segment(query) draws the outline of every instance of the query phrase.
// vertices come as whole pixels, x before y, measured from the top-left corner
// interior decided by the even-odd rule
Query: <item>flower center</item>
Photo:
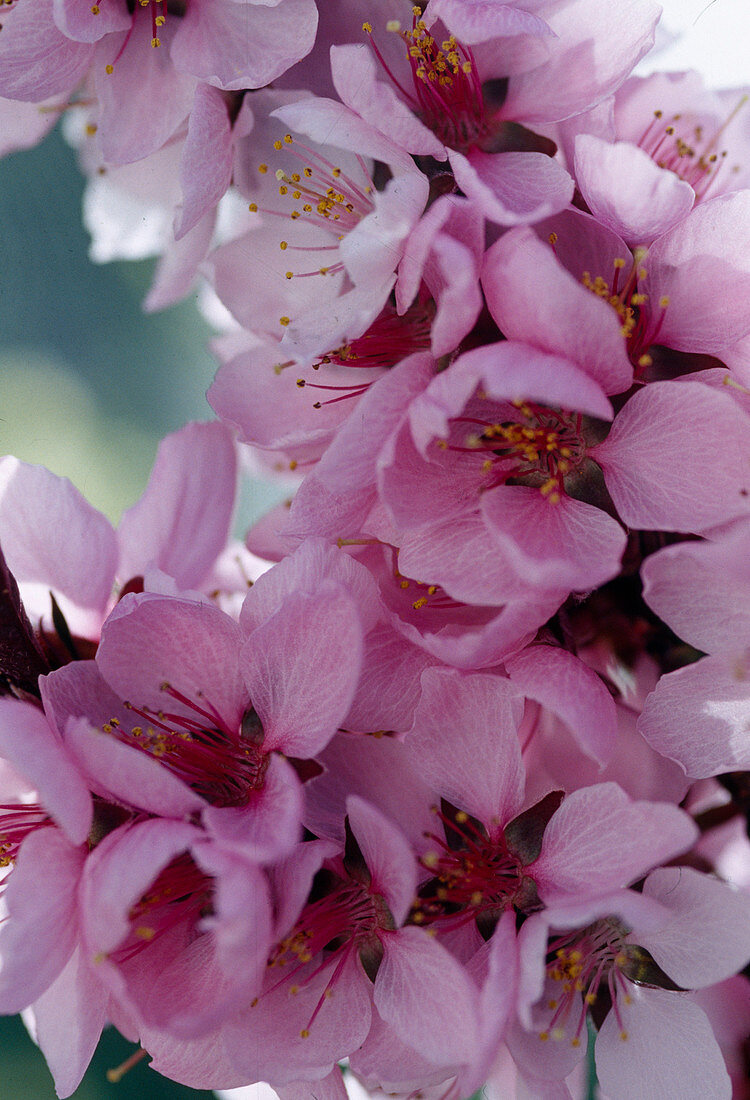
[[[121,963],[131,958],[153,941],[180,923],[189,922],[192,926],[201,918],[212,913],[213,880],[198,868],[191,856],[185,853],[170,862],[159,874],[149,889],[135,904],[129,912],[130,934],[113,954],[114,961]]]
[[[413,111],[444,144],[459,151],[466,151],[480,142],[489,132],[481,88],[472,51],[451,36],[440,43],[428,32],[419,7],[413,7],[413,29],[403,31],[398,21],[390,21],[385,28],[399,35],[405,44],[412,82],[412,90],[407,89],[393,73],[372,36],[372,24],[363,23],[363,30],[368,34],[371,46],[379,62]]]
[[[435,833],[424,834],[436,847],[420,858],[421,865],[434,876],[422,889],[413,907],[410,919],[415,924],[430,925],[440,922],[443,927],[456,928],[475,919],[495,919],[509,907],[522,900],[523,870],[520,859],[509,851],[503,833],[495,839],[490,838],[482,825],[475,821],[464,811],[448,813],[435,808],[435,812],[445,825],[445,839]]]
[[[660,168],[668,169],[691,186],[695,192],[697,201],[703,200],[714,186],[726,162],[727,150],[719,148],[724,132],[750,98],[746,94],[741,96],[736,105],[723,122],[707,135],[703,124],[691,125],[689,119],[677,113],[666,121],[663,110],[655,110],[652,119],[637,143]]]
[[[587,1016],[601,995],[607,992],[620,1029],[621,1039],[627,1038],[618,1003],[618,997],[622,997],[625,1005],[631,1002],[623,971],[629,961],[629,946],[624,941],[629,931],[618,920],[611,918],[597,921],[584,929],[566,934],[551,941],[548,947],[547,977],[558,987],[545,1006],[553,1013],[547,1027],[539,1033],[540,1040],[560,1039],[572,1033],[571,1045],[579,1046]]]
[[[246,712],[239,730],[228,725],[214,707],[204,700],[202,706],[165,682],[161,687],[166,695],[188,707],[196,717],[160,710],[155,712],[145,707],[139,708],[128,702],[123,705],[143,718],[146,724],[124,729],[118,719],[113,718],[102,727],[104,732],[115,736],[121,741],[155,758],[211,804],[220,807],[240,807],[247,804],[253,791],[262,788],[270,757],[262,749],[263,731],[255,711],[251,709]]]
[[[458,427],[465,424],[473,426],[458,446],[443,440],[444,449],[485,454],[481,470],[492,477],[486,488],[505,483],[512,479],[514,483],[535,486],[552,503],[558,503],[565,490],[564,479],[577,469],[585,459],[586,447],[582,433],[583,419],[581,415],[539,405],[533,402],[519,400],[499,407],[500,415],[493,419],[480,415],[466,415],[451,421]],[[518,419],[504,418],[503,412],[517,412]],[[470,412],[479,412],[478,404]]]

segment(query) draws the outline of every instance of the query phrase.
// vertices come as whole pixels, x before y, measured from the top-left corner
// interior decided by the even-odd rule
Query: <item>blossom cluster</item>
[[[341,1064],[372,1093],[464,1100],[482,1087],[489,1100],[578,1100],[587,1094],[590,1047],[605,1100],[747,1098],[750,931],[750,109],[746,90],[708,91],[696,73],[632,75],[653,44],[660,8],[649,0],[325,0],[10,0],[0,36],[2,151],[33,145],[61,114],[89,179],[86,201],[100,258],[160,253],[146,309],[181,299],[201,276],[225,327],[213,346],[220,364],[207,398],[218,419],[188,425],[162,441],[147,489],[115,529],[65,479],[7,456],[0,460],[0,891],[0,1012],[23,1011],[64,1098],[76,1090],[104,1027],[113,1023],[162,1074],[191,1087],[221,1089],[267,1080],[283,1100],[345,1098]],[[250,451],[256,464],[295,480],[295,494],[234,542],[231,523],[239,471]]]

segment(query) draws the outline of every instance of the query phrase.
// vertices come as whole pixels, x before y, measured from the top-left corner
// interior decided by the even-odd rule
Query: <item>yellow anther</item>
[[[309,1038],[310,1033],[308,1029],[307,1028],[300,1030],[300,1037],[304,1039]]]
[[[105,72],[109,75],[113,74],[114,69],[113,65],[108,63],[105,67]]]
[[[261,174],[266,174],[268,171],[268,165],[264,163],[258,165],[258,172]]]
[[[161,45],[160,41],[158,37],[154,37],[151,41],[151,45],[153,48],[157,48]]]
[[[293,278],[293,273],[292,271],[288,271],[285,273],[285,277],[288,281],[289,280]]]
[[[626,261],[622,258],[615,258],[613,262],[614,269],[622,269],[625,265]]]
[[[555,232],[551,232],[548,237],[549,243],[554,246],[558,240],[558,236]]]
[[[281,316],[283,317],[279,318],[279,322],[282,326],[287,327],[290,323],[290,318],[286,316]]]
[[[659,306],[665,310],[670,304],[670,300],[668,296],[662,296],[659,301]]]
[[[421,597],[412,604],[413,610],[419,610],[426,605],[428,601],[426,597]]]
[[[284,143],[289,144],[293,143],[293,138],[291,134],[288,133],[284,135]]]
[[[92,15],[96,15],[100,14],[100,10],[99,6],[95,4],[90,8]]]
[[[366,34],[371,34],[373,29],[371,24],[368,22],[364,22],[362,25],[362,29]]]
[[[386,31],[390,32],[397,33],[401,30],[401,25],[400,21],[396,19],[393,19],[386,22]]]
[[[249,212],[257,212],[258,208],[257,204],[255,203],[249,203],[248,208]]]
[[[455,819],[458,824],[465,824],[468,820],[468,814],[464,811],[458,811],[455,816]]]

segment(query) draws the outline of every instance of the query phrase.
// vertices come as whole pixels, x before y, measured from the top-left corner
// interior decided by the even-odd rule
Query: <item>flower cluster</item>
[[[0,1012],[24,1011],[64,1098],[77,1088],[104,1026],[114,1024],[168,1078],[201,1089],[268,1081],[283,1099],[342,1100],[342,1063],[370,1092],[464,1100],[482,1087],[488,1099],[585,1097],[591,1046],[602,1098],[747,1099],[750,932],[750,130],[746,91],[708,92],[696,74],[631,75],[652,44],[660,8],[645,0],[427,0],[104,0],[9,0],[0,37],[3,151],[34,143],[61,113],[88,177],[87,212],[108,213],[93,249],[101,257],[161,254],[147,309],[185,296],[200,272],[226,320],[209,400],[218,420],[191,424],[162,441],[148,488],[115,529],[66,481],[8,456],[0,461],[0,892]],[[235,543],[230,535],[241,451],[297,480],[296,493]],[[137,240],[144,210],[154,233]]]

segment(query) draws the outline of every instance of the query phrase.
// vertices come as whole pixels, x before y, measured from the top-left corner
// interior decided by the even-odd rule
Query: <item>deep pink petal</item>
[[[503,485],[483,494],[481,507],[488,531],[511,568],[528,583],[549,590],[565,589],[587,591],[617,575],[626,542],[625,532],[617,522],[599,508],[564,494],[555,502],[534,487]]]
[[[557,714],[569,728],[585,753],[601,764],[606,763],[612,753],[617,735],[617,716],[615,704],[603,681],[589,667],[565,650],[546,646],[530,646],[505,664],[511,680],[526,697],[534,699]]]
[[[407,839],[398,827],[373,806],[357,795],[351,795],[345,802],[351,828],[359,846],[371,876],[371,890],[384,898],[397,926],[403,925],[416,896],[417,884],[417,867],[413,850]]]
[[[196,588],[204,580],[228,540],[235,496],[237,463],[232,435],[226,427],[215,421],[210,423],[191,423],[161,441],[147,488],[138,502],[124,513],[118,531],[121,558],[119,572],[123,580],[144,573],[147,568],[156,567],[174,578],[181,588]]]
[[[485,824],[506,823],[516,815],[523,804],[525,777],[517,731],[521,716],[521,698],[509,681],[498,676],[459,673],[453,669],[427,669],[422,676],[423,694],[415,713],[414,725],[407,735],[405,746],[415,769],[436,792],[458,807],[477,817]]]
[[[445,1067],[473,1062],[478,1052],[478,1035],[477,990],[465,971],[447,949],[421,929],[410,926],[380,938],[385,952],[375,981],[374,1002],[380,1015],[410,1047],[435,1064]]]
[[[606,440],[589,453],[604,469],[606,484],[623,523],[638,528],[699,533],[750,511],[750,451],[747,447],[750,420],[729,396],[697,382],[654,382],[635,393],[619,413]],[[735,456],[732,462],[726,461],[727,447]]]
[[[356,606],[350,596],[337,585],[327,581],[316,596],[293,594],[287,597],[278,611],[247,638],[242,647],[242,667],[249,695],[264,727],[264,750],[278,749],[291,756],[311,757],[330,740],[351,705],[360,671],[362,652],[362,625]]]

